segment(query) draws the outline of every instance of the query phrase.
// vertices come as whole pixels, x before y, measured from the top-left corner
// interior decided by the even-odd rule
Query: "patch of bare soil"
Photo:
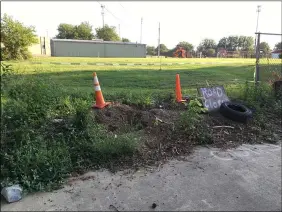
[[[129,127],[133,126],[138,124],[140,119],[142,115],[140,110],[134,108],[127,105],[115,103],[107,107],[102,110],[95,110],[96,114],[96,118],[98,122],[105,125],[109,131],[114,132],[118,131],[122,131]]]
[[[96,110],[96,117],[98,122],[105,125],[109,131],[117,133],[123,133],[129,128],[137,130],[141,130],[143,134],[138,150],[132,159],[130,158],[125,161],[119,163],[123,166],[139,166],[157,164],[161,161],[165,161],[172,158],[188,155],[192,152],[194,147],[203,143],[194,138],[200,128],[210,136],[209,140],[206,144],[225,149],[229,148],[233,148],[244,143],[248,143],[277,142],[282,136],[281,123],[278,117],[270,114],[266,114],[269,120],[263,128],[253,121],[251,121],[246,124],[235,122],[224,117],[220,113],[208,114],[203,114],[204,118],[200,126],[193,132],[184,135],[179,132],[177,127],[180,116],[184,110],[154,109],[143,110],[126,105],[120,104],[114,104],[102,110]]]
[[[213,146],[224,149],[234,148],[244,143],[252,143],[250,144],[267,142],[272,143],[276,143],[279,139],[279,137],[282,138],[282,132],[279,128],[280,124],[279,123],[278,117],[274,117],[271,114],[268,118],[269,121],[266,123],[264,127],[260,125],[253,120],[251,120],[246,124],[236,122],[228,119],[218,113],[210,116],[206,118],[209,130],[212,137],[213,142]]]

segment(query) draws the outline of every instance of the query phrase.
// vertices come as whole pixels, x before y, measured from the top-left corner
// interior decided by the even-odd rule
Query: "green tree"
[[[95,31],[96,29],[96,34],[97,38],[102,39],[105,41],[119,41],[121,40],[116,31],[116,28],[113,26],[111,26],[111,27],[106,24],[104,27],[96,28]]]
[[[56,38],[61,39],[74,39],[75,37],[75,30],[76,30],[74,25],[70,24],[63,23],[59,24],[59,25],[57,29],[58,33],[56,36]]]
[[[2,19],[1,17],[1,61],[4,60],[14,60],[27,59],[31,57],[31,55],[29,51],[28,52],[28,47],[38,42],[38,41],[35,34],[35,28],[31,26],[25,26],[20,22],[14,19],[6,14],[4,14]]]
[[[184,41],[180,42],[176,45],[182,47],[187,51],[190,52],[194,49],[194,47],[191,43]]]
[[[251,36],[240,36],[239,39],[239,48],[244,51],[253,51],[254,49],[254,38]]]
[[[240,40],[239,36],[229,36],[228,39],[228,43],[227,41],[228,46],[228,50],[231,51],[235,51],[239,49],[240,41]]]
[[[282,42],[279,42],[275,44],[274,50],[281,50],[282,48]]]
[[[162,55],[168,52],[168,48],[164,45],[166,44],[160,44],[160,55]],[[158,47],[154,50],[157,52],[158,52]]]
[[[92,40],[94,38],[94,34],[92,32],[92,26],[87,22],[82,22],[81,24],[74,27],[74,39],[87,40]]]
[[[206,54],[208,57],[214,57],[215,55],[215,49],[209,48],[211,49],[207,49]]]
[[[201,51],[205,52],[209,49],[215,49],[216,47],[216,42],[212,39],[204,39],[200,44],[197,49],[199,50],[197,51]]]
[[[215,50],[217,46],[215,41],[212,39],[204,39],[197,48],[197,49],[200,53],[201,51],[203,55],[208,56],[209,53],[210,55],[210,50],[208,49],[213,49]]]
[[[263,51],[264,54],[266,54],[270,52],[270,47],[268,43],[266,42],[261,42],[260,45],[260,51]]]
[[[92,32],[92,26],[87,22],[83,22],[79,25],[74,25],[63,23],[60,24],[57,29],[58,31],[58,35],[57,33],[56,38],[61,39],[72,39],[87,40],[91,40],[94,38],[94,34]]]
[[[146,47],[147,55],[156,55],[155,47],[153,46],[148,46]]]
[[[122,42],[130,42],[130,40],[126,38],[122,38]]]
[[[238,50],[249,51],[253,50],[254,41],[252,36],[228,36],[228,37],[224,37],[220,39],[218,43],[217,48],[224,48],[228,51],[234,51]]]
[[[226,37],[224,37],[220,39],[217,45],[218,50],[219,48],[223,48],[227,50],[228,48],[227,49],[228,45],[228,38]]]

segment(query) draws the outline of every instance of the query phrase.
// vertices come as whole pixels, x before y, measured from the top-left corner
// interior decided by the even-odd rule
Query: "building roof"
[[[137,43],[130,42],[114,41],[103,41],[102,39],[92,40],[84,40],[68,39],[58,39],[52,38],[54,39],[50,39],[53,41],[66,42],[71,42],[88,43],[96,43],[113,44],[130,45],[147,45],[145,44],[138,43],[136,42]]]
[[[275,50],[270,53],[276,54],[274,53],[282,53],[282,49],[278,50]]]

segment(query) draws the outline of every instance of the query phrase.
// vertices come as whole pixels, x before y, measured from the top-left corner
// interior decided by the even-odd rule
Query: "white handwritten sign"
[[[229,99],[226,94],[225,90],[223,86],[214,86],[216,87],[200,88],[199,87],[198,91],[203,98],[203,103],[206,109],[207,107],[208,111],[213,111],[219,109],[219,108],[223,102],[229,101]]]

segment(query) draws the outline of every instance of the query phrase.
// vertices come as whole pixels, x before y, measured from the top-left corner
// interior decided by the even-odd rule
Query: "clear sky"
[[[88,21],[94,28],[102,26],[101,6],[99,3],[105,5],[105,24],[117,27],[118,34],[120,25],[120,36],[128,38],[133,42],[140,42],[141,20],[143,16],[143,24],[142,43],[149,45],[157,46],[158,40],[158,24],[161,23],[161,43],[163,43],[169,48],[173,48],[179,41],[187,41],[197,46],[203,38],[208,38],[215,39],[216,43],[221,37],[232,35],[240,35],[253,36],[256,29],[257,5],[261,5],[258,31],[276,33],[281,33],[281,1],[252,1],[248,2],[242,1],[234,1],[226,2],[216,1],[212,2],[198,1],[159,1],[151,2],[133,1],[129,2],[115,1],[41,1],[1,1],[1,14],[7,13],[27,25],[32,25],[36,27],[38,35],[54,37],[57,33],[57,26],[62,23],[78,24],[83,21]],[[260,39],[269,43],[272,49],[276,43],[281,41],[281,36],[264,36]]]

